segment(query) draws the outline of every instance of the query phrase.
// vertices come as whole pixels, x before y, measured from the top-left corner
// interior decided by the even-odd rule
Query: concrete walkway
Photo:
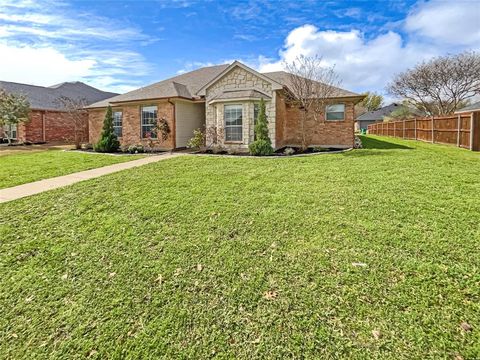
[[[120,171],[168,159],[183,155],[176,153],[165,153],[165,154],[150,156],[140,159],[106,166],[94,169],[79,172],[57,177],[42,180],[4,189],[0,189],[0,203],[6,202],[33,195],[46,191],[70,185],[78,182],[95,178]]]

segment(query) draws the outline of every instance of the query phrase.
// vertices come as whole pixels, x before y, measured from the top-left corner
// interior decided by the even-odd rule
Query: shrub
[[[360,137],[356,136],[355,135],[354,146],[355,149],[359,149],[363,148],[362,142]]]
[[[143,145],[132,145],[128,147],[127,151],[131,154],[144,153],[145,151],[145,149]]]
[[[83,143],[85,144],[82,144],[81,148],[84,150],[93,150],[94,146],[92,144],[88,143]]]
[[[270,142],[266,140],[256,140],[249,145],[249,150],[251,155],[258,156],[265,156],[272,155],[274,151],[272,147]]]
[[[193,132],[193,137],[188,141],[187,146],[188,148],[199,149],[204,145],[205,136],[201,129],[195,129]]]
[[[113,117],[112,110],[111,106],[108,106],[106,114],[104,120],[102,132],[101,137],[98,143],[94,147],[95,151],[100,152],[115,152],[119,150],[120,144],[117,137],[114,132],[113,125]]]

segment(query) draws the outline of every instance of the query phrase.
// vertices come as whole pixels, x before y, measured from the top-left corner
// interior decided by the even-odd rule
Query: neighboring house
[[[75,101],[83,101],[87,104],[91,104],[98,101],[111,97],[118,94],[109,92],[105,92],[92,87],[81,82],[67,82],[49,87],[45,87],[4,81],[0,81],[0,88],[9,93],[20,94],[26,96],[30,104],[31,111],[29,117],[29,121],[22,123],[17,126],[9,126],[2,130],[10,133],[10,137],[21,142],[29,142],[33,143],[48,142],[70,142],[74,140],[75,135],[80,136],[83,142],[88,141],[88,115],[85,113],[85,119],[80,121],[80,124],[75,124],[70,115],[61,103],[60,98],[66,97]]]
[[[249,144],[254,140],[254,121],[258,107],[258,103],[261,98],[265,100],[269,131],[273,147],[277,149],[286,146],[299,146],[301,142],[300,120],[301,110],[286,101],[285,92],[288,91],[290,74],[283,72],[260,73],[237,61],[229,65],[221,65],[201,68],[88,106],[89,112],[89,141],[95,144],[99,139],[107,105],[111,105],[113,109],[115,130],[122,145],[143,144],[152,142],[157,148],[170,149],[185,147],[197,128],[206,129],[207,145],[212,143],[215,137],[219,137],[220,144],[228,148],[247,149]],[[311,139],[311,146],[343,148],[353,147],[354,137],[354,105],[363,99],[363,96],[343,89],[335,88],[337,95],[331,100],[326,113],[319,121],[309,121],[306,125],[306,130]],[[156,140],[153,128],[155,122],[161,118],[166,119],[172,132],[166,141]]]
[[[467,113],[476,112],[480,111],[480,101],[477,102],[472,104],[455,111],[455,114]]]
[[[392,113],[400,108],[405,107],[405,105],[397,103],[393,103],[389,105],[376,110],[365,113],[359,116],[355,120],[355,130],[359,131],[360,130],[368,130],[368,125],[373,124],[379,122],[383,122],[385,117],[389,117]],[[410,112],[414,114],[421,115],[416,109],[409,108]]]

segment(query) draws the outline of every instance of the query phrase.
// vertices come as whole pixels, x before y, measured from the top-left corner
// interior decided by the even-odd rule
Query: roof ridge
[[[44,86],[31,84],[16,82],[10,81],[0,80],[0,83],[5,83],[21,85],[26,86],[41,88],[46,89],[52,89],[52,88]]]

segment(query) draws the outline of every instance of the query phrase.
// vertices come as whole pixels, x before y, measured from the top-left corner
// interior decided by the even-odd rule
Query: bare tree
[[[392,95],[407,99],[419,109],[431,115],[439,115],[450,114],[459,108],[469,99],[480,93],[480,54],[472,51],[468,51],[455,55],[449,55],[437,57],[429,61],[420,63],[413,68],[395,76],[392,82],[387,86],[387,91]]]
[[[75,99],[63,96],[58,98],[58,102],[64,109],[68,113],[73,125],[74,129],[74,134],[73,139],[66,139],[69,140],[73,140],[76,149],[81,149],[81,143],[84,137],[85,133],[88,112],[85,108],[87,105],[87,101],[83,98],[79,99]]]
[[[211,126],[206,129],[205,134],[207,141],[207,147],[212,148],[221,147],[224,137],[225,131],[224,133],[224,128],[220,126]]]
[[[325,108],[331,99],[339,95],[339,91],[338,86],[340,82],[338,76],[332,67],[324,66],[321,57],[316,57],[299,56],[293,62],[283,64],[289,75],[289,82],[287,88],[286,95],[287,101],[298,106],[301,112],[300,127],[302,141],[301,145],[303,150],[307,148],[309,144],[309,134],[306,128],[306,123],[310,120],[318,121],[325,112]]]

